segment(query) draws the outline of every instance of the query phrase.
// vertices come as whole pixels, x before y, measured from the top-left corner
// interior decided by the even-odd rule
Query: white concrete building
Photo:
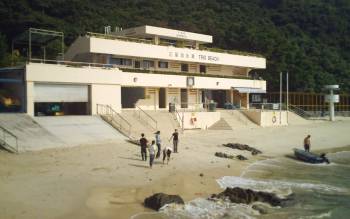
[[[97,104],[108,104],[117,112],[137,106],[145,110],[167,110],[170,103],[174,103],[177,109],[188,109],[189,111],[206,107],[206,104],[213,101],[217,103],[217,107],[224,107],[224,103],[231,103],[244,108],[249,108],[249,93],[259,92],[266,92],[266,81],[249,78],[249,72],[253,69],[263,69],[267,66],[265,58],[217,49],[207,49],[203,45],[213,42],[212,36],[164,28],[149,26],[141,26],[107,34],[101,34],[89,33],[76,39],[65,54],[65,61],[31,60],[25,67],[25,112],[31,116],[56,115],[90,115],[96,114]]]

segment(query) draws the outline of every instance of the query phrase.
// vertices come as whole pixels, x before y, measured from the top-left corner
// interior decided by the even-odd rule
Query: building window
[[[141,66],[140,65],[140,61],[135,61],[134,64],[135,69],[136,68],[140,68]]]
[[[168,68],[168,62],[160,61],[158,63],[158,67],[161,68]]]
[[[111,58],[110,60],[110,64],[119,65],[126,66],[130,66],[132,65],[132,61],[131,59],[117,58]]]
[[[189,70],[188,64],[181,64],[181,71],[184,72],[188,72]]]
[[[154,68],[154,61],[147,60],[143,60],[142,65],[142,67],[146,69],[150,68]]]
[[[206,73],[206,66],[204,65],[200,65],[200,73]]]

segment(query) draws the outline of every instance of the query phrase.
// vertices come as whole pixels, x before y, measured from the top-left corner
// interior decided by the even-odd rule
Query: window
[[[143,60],[142,65],[142,67],[147,69],[150,68],[154,68],[154,61],[147,60]]]
[[[168,62],[160,61],[158,63],[158,67],[161,68],[168,68]]]
[[[110,64],[119,65],[127,66],[131,66],[132,65],[132,61],[131,59],[117,58],[111,58],[110,60]]]
[[[135,69],[136,68],[140,68],[141,66],[140,65],[140,61],[135,61],[134,64]]]
[[[188,64],[181,64],[181,71],[184,72],[188,72],[189,70]]]
[[[206,73],[206,66],[204,65],[200,65],[200,73]]]

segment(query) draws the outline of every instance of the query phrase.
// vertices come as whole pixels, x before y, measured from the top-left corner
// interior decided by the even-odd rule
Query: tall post
[[[280,123],[281,125],[282,111],[282,72],[280,72]]]
[[[62,56],[61,57],[63,62],[64,60],[64,34],[62,33],[61,47]]]
[[[29,61],[31,61],[31,29],[29,29],[29,52],[28,53]]]
[[[330,120],[330,121],[334,121],[335,120],[334,117],[334,94],[333,89],[330,89],[330,93],[329,104]]]
[[[287,125],[289,122],[288,114],[289,110],[289,76],[287,71],[286,76],[286,95],[287,93],[286,98],[286,105],[287,121]]]

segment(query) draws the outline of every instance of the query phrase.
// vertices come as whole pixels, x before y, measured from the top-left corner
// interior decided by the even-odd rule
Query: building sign
[[[169,57],[176,58],[185,58],[190,60],[188,61],[206,61],[217,62],[219,61],[219,57],[218,56],[214,56],[199,54],[184,52],[169,52]]]
[[[180,38],[187,39],[186,32],[182,31],[178,31],[176,35],[176,37]]]

